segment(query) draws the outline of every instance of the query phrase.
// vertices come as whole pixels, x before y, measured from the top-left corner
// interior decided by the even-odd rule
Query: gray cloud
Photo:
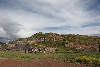
[[[20,25],[15,22],[14,22],[8,18],[6,17],[0,17],[0,37],[5,37],[11,39],[13,39],[18,38],[17,33],[20,29],[19,27]]]
[[[46,32],[50,31],[51,32],[55,32],[59,33],[64,32],[80,34],[85,34],[98,33],[98,30],[100,30],[100,25],[99,27],[100,21],[100,9],[99,0],[29,0],[31,1],[25,0],[0,0],[0,13],[6,16],[8,15],[9,17],[9,19],[6,18],[6,21],[5,19],[1,21],[0,22],[2,34],[1,31],[0,33],[3,36],[7,35],[9,37],[15,37],[19,36],[22,37],[26,37],[33,34],[33,33],[41,31]],[[23,25],[19,28],[19,24]],[[69,27],[64,27],[67,26]],[[10,33],[9,31],[10,29]],[[13,22],[14,21],[16,22]],[[13,28],[15,29],[12,29]]]

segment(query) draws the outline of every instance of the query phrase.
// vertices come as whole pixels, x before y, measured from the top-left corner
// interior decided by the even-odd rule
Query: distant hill
[[[9,39],[4,37],[0,37],[0,43],[4,43],[8,42]]]
[[[5,44],[2,42],[0,42],[0,44]]]
[[[100,34],[92,34],[92,36],[99,36],[100,38]]]

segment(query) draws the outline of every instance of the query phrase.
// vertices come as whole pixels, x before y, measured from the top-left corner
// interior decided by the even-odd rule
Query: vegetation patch
[[[78,62],[82,64],[84,64],[96,66],[100,66],[100,59],[97,59],[92,57],[84,56],[80,56],[82,57],[77,57],[75,58],[76,62]]]
[[[19,60],[26,61],[39,60],[44,59],[43,55],[41,54],[32,54],[34,53],[30,54],[26,54],[22,52],[17,51],[19,52],[15,51],[0,51],[0,58],[11,58]]]
[[[78,53],[74,52],[65,52],[67,53],[64,52],[60,53],[62,52],[58,53],[48,53],[44,55],[49,56],[50,56],[54,58],[55,59],[59,59],[65,62],[73,63],[77,63],[84,64],[91,66],[100,66],[100,53],[93,53],[89,52],[91,53],[83,52],[76,52]]]

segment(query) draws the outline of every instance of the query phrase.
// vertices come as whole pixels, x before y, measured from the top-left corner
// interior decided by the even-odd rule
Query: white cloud
[[[79,0],[72,0],[74,1],[70,0],[29,0],[31,1],[25,0],[16,0],[16,2],[12,2],[16,5],[14,6],[9,6],[12,8],[8,8],[2,7],[0,10],[0,14],[5,15],[3,16],[7,16],[13,21],[14,21],[13,23],[17,22],[17,23],[21,25],[20,28],[20,29],[17,34],[18,35],[21,37],[29,36],[36,32],[43,31],[49,32],[49,30],[43,30],[44,28],[49,27],[57,27],[70,26],[74,27],[73,29],[69,30],[59,30],[53,31],[51,32],[66,33],[66,32],[70,33],[87,34],[98,33],[99,27],[100,26],[94,27],[90,27],[84,28],[80,27],[85,24],[90,23],[96,22],[100,23],[100,14],[97,15],[97,14],[92,11],[88,11],[87,8],[94,3],[94,1],[88,0],[83,0],[85,1]]]

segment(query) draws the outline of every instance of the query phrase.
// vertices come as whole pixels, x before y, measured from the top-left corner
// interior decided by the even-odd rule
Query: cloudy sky
[[[16,38],[19,37],[27,37],[37,32],[50,32],[63,33],[70,34],[68,33],[77,34],[87,35],[94,34],[100,34],[100,0],[0,0],[0,37]]]

